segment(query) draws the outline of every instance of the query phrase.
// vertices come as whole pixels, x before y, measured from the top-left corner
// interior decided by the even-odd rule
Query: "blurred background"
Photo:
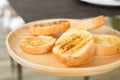
[[[30,17],[30,15],[32,14],[28,14],[28,18],[29,16],[30,18],[30,20],[27,19],[24,21],[22,17],[17,14],[17,13],[7,0],[0,0],[0,80],[20,80],[20,78],[21,76],[23,80],[81,80],[84,78],[82,77],[63,77],[51,75],[39,73],[23,67],[19,69],[20,65],[19,66],[18,68],[18,64],[13,60],[12,59],[9,55],[7,51],[5,43],[7,34],[11,31],[19,27],[24,24],[26,23],[24,22],[27,22],[39,19],[44,19],[48,17],[46,17],[42,18],[44,17],[39,18],[36,16],[33,18]],[[90,77],[90,80],[120,80],[120,68],[111,72],[99,75],[93,76]],[[114,28],[118,30],[120,30],[120,18],[119,18],[120,13],[118,13],[119,15],[109,16],[111,17],[106,17],[108,24],[109,25]],[[20,75],[20,70],[22,70],[22,75]],[[49,15],[49,18],[51,18],[54,17]],[[59,17],[65,17],[63,16],[56,16]],[[76,18],[76,16],[72,17],[72,18]],[[119,9],[120,11],[120,7],[118,7]],[[19,2],[21,0],[17,1]],[[70,19],[71,17],[71,16],[69,17]],[[44,15],[47,16],[48,16],[48,15]],[[12,4],[14,4],[13,2]],[[76,15],[78,15],[77,13]],[[78,16],[77,18],[79,18]],[[84,18],[83,16],[82,18]]]

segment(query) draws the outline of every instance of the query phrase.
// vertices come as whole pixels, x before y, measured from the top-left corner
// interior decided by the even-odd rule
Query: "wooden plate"
[[[57,19],[50,19],[52,20],[47,20],[37,21],[27,24],[24,25],[17,29],[13,31],[9,34],[6,42],[8,51],[11,57],[16,61],[22,65],[31,69],[41,72],[49,74],[51,74],[63,76],[88,76],[95,75],[111,71],[119,67],[120,67],[120,55],[118,55],[110,57],[101,57],[95,56],[86,64],[81,66],[75,67],[67,67],[61,63],[56,59],[52,53],[53,52],[42,55],[31,55],[27,54],[21,50],[20,46],[19,45],[20,40],[29,36],[30,36],[30,34],[28,30],[28,25],[39,22],[46,22],[55,20]],[[104,33],[108,34],[112,34],[120,37],[120,33],[117,31],[109,27],[105,26],[104,26],[100,28],[99,29],[90,31],[90,32],[98,34],[97,33],[103,34]],[[70,19],[66,19],[70,21],[72,27],[76,26],[77,25],[81,22],[80,20]]]

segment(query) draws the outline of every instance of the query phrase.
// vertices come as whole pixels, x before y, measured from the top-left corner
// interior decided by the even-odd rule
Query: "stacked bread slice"
[[[48,36],[55,33],[60,32],[67,30],[70,26],[70,23],[67,21],[63,20],[59,20],[57,21],[49,22],[45,23],[47,22],[41,23],[36,23],[29,25],[29,30],[32,36],[33,37],[29,37],[25,39],[21,40],[20,45],[20,46],[24,52],[28,53],[29,54],[44,54],[51,51],[55,43],[56,40],[57,39],[51,36]]]

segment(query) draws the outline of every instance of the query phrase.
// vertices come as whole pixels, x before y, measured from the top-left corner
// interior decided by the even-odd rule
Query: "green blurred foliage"
[[[110,17],[110,20],[113,28],[120,31],[120,18],[116,17]]]

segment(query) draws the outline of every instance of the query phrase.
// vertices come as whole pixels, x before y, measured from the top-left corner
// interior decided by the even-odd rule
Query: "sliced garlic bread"
[[[60,61],[66,65],[67,66],[76,66],[84,64],[88,62],[88,61],[92,56],[95,50],[95,46],[92,34],[87,31],[83,30],[79,30],[73,29],[74,30],[70,30],[66,32],[57,39],[59,40],[57,40],[53,49],[53,53],[58,59]]]
[[[56,40],[56,39],[50,36],[37,36],[39,37],[31,36],[33,37],[26,38],[22,40],[21,39],[20,46],[24,52],[28,53],[29,54],[41,54],[46,53],[52,50],[53,47]]]
[[[82,21],[81,23],[76,23],[77,25],[76,26],[78,27],[74,27],[77,29],[84,30],[94,29],[98,28],[102,26],[106,23],[105,17],[103,16],[97,16],[99,17],[95,17],[90,19],[86,21]]]
[[[120,38],[112,35],[107,35],[105,34],[97,35],[98,34],[94,35],[94,39],[96,46],[95,54],[101,56],[110,56],[118,54],[120,54]]]
[[[50,35],[56,33],[65,31],[70,27],[70,23],[67,21],[63,20],[59,20],[57,21],[48,22],[44,23],[45,22],[41,23],[35,23],[31,25],[29,25],[29,30],[32,35]]]

